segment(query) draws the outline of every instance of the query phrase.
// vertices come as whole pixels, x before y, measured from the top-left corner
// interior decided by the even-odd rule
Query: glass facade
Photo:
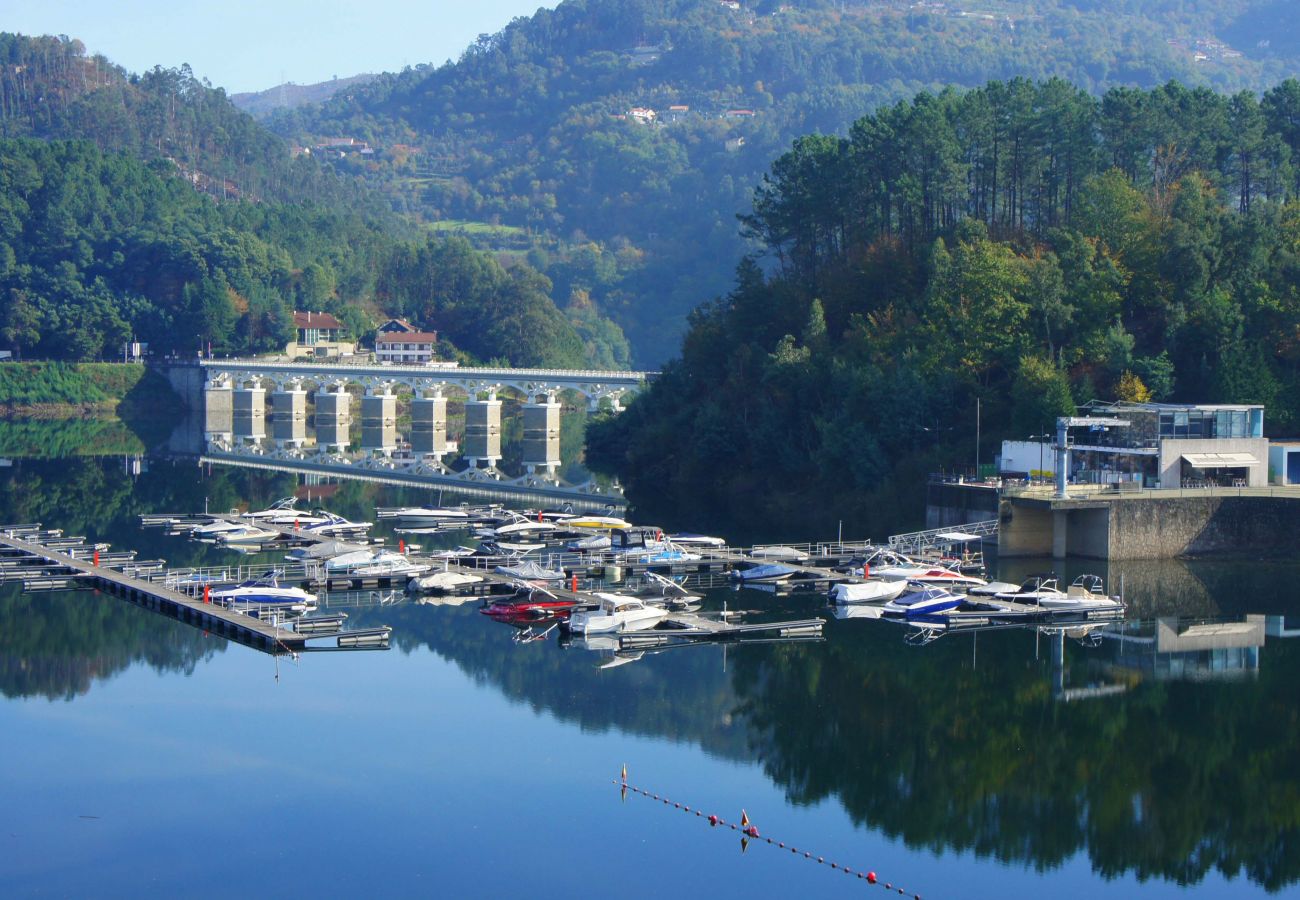
[[[1161,411],[1159,415],[1159,434],[1161,438],[1188,439],[1218,439],[1262,437],[1262,410],[1236,410],[1190,409]]]

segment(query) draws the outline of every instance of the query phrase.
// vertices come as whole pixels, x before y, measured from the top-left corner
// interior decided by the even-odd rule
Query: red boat
[[[551,617],[566,618],[578,604],[576,600],[561,599],[543,589],[535,588],[530,591],[496,599],[481,608],[479,612],[501,621],[514,622],[533,621]]]

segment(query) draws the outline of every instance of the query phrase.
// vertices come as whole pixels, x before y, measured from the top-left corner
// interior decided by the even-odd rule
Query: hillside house
[[[437,332],[390,332],[376,334],[375,343],[375,353],[377,362],[406,365],[420,365],[432,362],[436,359]]]
[[[293,320],[297,339],[286,346],[285,354],[291,357],[308,356],[319,358],[328,358],[352,354],[356,348],[354,343],[340,340],[343,329],[342,323],[329,313],[293,311]]]

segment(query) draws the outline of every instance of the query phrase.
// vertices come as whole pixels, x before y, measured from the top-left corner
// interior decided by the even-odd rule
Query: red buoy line
[[[727,827],[742,834],[742,853],[746,850],[750,839],[761,840],[780,849],[788,849],[791,854],[824,865],[829,865],[831,869],[841,871],[873,885],[879,885],[890,891],[895,891],[900,895],[907,895],[905,889],[890,882],[881,882],[875,871],[860,871],[835,862],[827,862],[823,856],[815,856],[809,851],[801,851],[797,847],[775,840],[771,837],[761,838],[757,827],[752,824],[746,811],[742,809],[740,823],[729,823],[715,814],[704,815],[700,809],[687,806],[646,790],[627,784],[627,768],[624,764],[620,779],[614,779],[612,783],[621,787],[621,794],[625,799],[629,792],[667,805],[708,822],[711,827]],[[920,894],[912,894],[913,900],[921,900]]]

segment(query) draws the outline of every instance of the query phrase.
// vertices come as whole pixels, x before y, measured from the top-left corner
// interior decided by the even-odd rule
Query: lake
[[[1065,636],[1020,629],[947,636],[913,647],[899,624],[832,617],[821,598],[711,590],[708,605],[828,619],[823,642],[684,647],[625,661],[546,639],[517,643],[514,630],[478,614],[478,603],[349,606],[350,626],[392,625],[392,650],[273,658],[93,592],[23,594],[13,584],[0,588],[0,722],[8,764],[0,772],[3,895],[385,894],[470,897],[660,896],[680,889],[715,896],[880,896],[858,872],[920,897],[1248,896],[1294,891],[1300,872],[1300,640],[1292,592],[1300,565],[1284,562],[1126,564],[1122,571],[1070,560],[1062,576],[1098,569],[1115,589],[1122,575],[1131,620],[1103,634]],[[372,520],[375,506],[437,501],[429,492],[357,482],[303,486],[291,475],[151,461],[142,469],[115,457],[24,458],[0,470],[0,522],[39,522],[182,565],[239,562],[233,554],[139,526],[139,514],[263,506],[298,489],[341,514]],[[1016,561],[996,574],[1012,582],[1051,561]],[[741,845],[742,809],[759,833]]]

